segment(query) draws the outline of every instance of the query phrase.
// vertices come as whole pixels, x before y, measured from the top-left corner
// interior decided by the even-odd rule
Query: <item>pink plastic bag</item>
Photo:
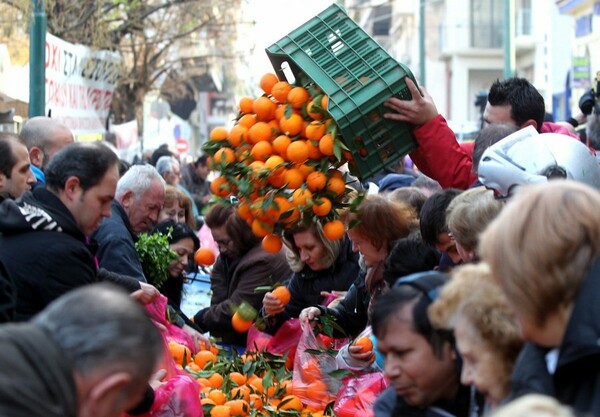
[[[194,355],[199,350],[191,336],[184,330],[174,325],[167,320],[167,316],[166,314],[168,301],[166,297],[161,293],[154,302],[146,305],[145,307],[147,312],[152,320],[166,329],[160,330],[167,342],[174,341],[188,347]]]
[[[334,401],[335,395],[339,389],[340,381],[328,374],[336,369],[336,361],[335,356],[327,353],[312,353],[326,348],[321,339],[316,337],[309,323],[301,323],[302,334],[299,340],[294,362],[294,367],[292,381],[294,395],[298,396],[303,403],[316,409],[322,409],[330,402]]]
[[[342,386],[337,394],[334,406],[334,412],[337,417],[353,417],[358,415],[363,416],[372,415],[372,408],[376,399],[390,384],[383,374],[383,372],[374,372],[355,376],[349,376],[343,379]]]
[[[155,391],[155,400],[150,411],[146,416],[149,417],[203,417],[203,412],[199,396],[199,385],[194,379],[187,375],[179,375],[170,379]]]
[[[293,318],[284,322],[274,335],[269,334],[261,331],[254,325],[248,330],[246,351],[265,351],[277,354],[284,354],[296,347],[301,336],[302,332],[300,325],[299,319]]]

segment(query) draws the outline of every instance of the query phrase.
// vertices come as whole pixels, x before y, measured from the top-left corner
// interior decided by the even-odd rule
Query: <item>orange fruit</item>
[[[252,108],[254,101],[254,99],[250,97],[242,97],[239,101],[239,108],[241,113],[245,114],[252,113]]]
[[[306,394],[309,398],[317,400],[318,399],[322,399],[328,396],[328,389],[326,384],[321,380],[316,380],[308,384]]]
[[[272,232],[272,228],[267,225],[263,222],[262,222],[258,219],[254,219],[252,222],[251,226],[252,232],[253,232],[255,236],[263,238],[267,235]]]
[[[260,409],[263,407],[263,403],[262,398],[260,395],[256,394],[252,393],[254,394],[250,394],[250,400],[249,402],[253,409]]]
[[[336,240],[340,239],[344,236],[345,232],[345,227],[343,222],[339,220],[333,220],[326,222],[323,226],[323,231],[325,236],[330,240]]]
[[[316,167],[309,165],[305,164],[301,164],[296,166],[302,173],[305,179],[306,178],[307,178],[310,173],[315,171],[316,169]]]
[[[265,168],[269,170],[274,174],[283,174],[285,171],[285,166],[284,168],[285,161],[281,156],[277,155],[272,155],[268,157],[268,158],[265,162]]]
[[[207,266],[214,264],[215,260],[215,256],[212,250],[207,247],[201,247],[195,252],[194,259],[198,265]]]
[[[332,192],[336,195],[340,195],[344,193],[346,189],[346,188],[344,180],[337,177],[332,177],[327,180],[326,190]]]
[[[207,378],[210,383],[211,387],[216,388],[221,388],[223,384],[223,380],[224,380],[223,376],[216,372],[211,375],[211,376]]]
[[[322,138],[326,131],[326,125],[319,121],[311,121],[306,128],[306,132],[305,136],[307,139],[319,141]]]
[[[277,76],[273,73],[266,73],[261,77],[260,82],[260,88],[267,94],[271,94],[272,89],[275,84],[279,82],[279,80]]]
[[[304,163],[308,158],[309,154],[309,150],[306,142],[302,140],[298,140],[293,142],[288,146],[286,154],[288,160],[295,163],[300,164]]]
[[[275,118],[275,112],[277,108],[277,104],[269,98],[265,96],[261,96],[254,101],[253,106],[253,111],[256,116],[258,120],[264,121],[268,121]]]
[[[317,108],[318,100],[319,99],[315,99],[308,103],[307,108],[307,112],[310,117],[315,120],[321,120],[325,117],[324,116],[323,112],[319,109]]]
[[[298,189],[304,182],[304,176],[298,168],[290,168],[285,171],[284,178],[286,184],[287,182],[287,188],[292,189]]]
[[[319,149],[318,145],[318,141],[308,140],[307,138],[306,142],[307,148],[309,152],[308,158],[312,160],[321,160],[323,156]]]
[[[272,172],[270,176],[268,177],[267,182],[271,185],[276,188],[280,188],[284,186],[286,184],[285,179],[285,168],[280,169],[275,172]]]
[[[260,161],[265,161],[272,155],[273,149],[271,143],[267,141],[260,141],[253,145],[250,153],[253,159]]]
[[[248,129],[246,126],[237,124],[237,125],[233,126],[229,133],[228,141],[233,147],[237,147],[241,145],[245,141],[246,141]]]
[[[286,135],[279,135],[274,139],[272,143],[274,151],[278,154],[283,157],[287,157],[287,149],[288,147],[291,143],[291,139]]]
[[[289,92],[291,91],[292,87],[287,81],[280,81],[273,85],[270,93],[273,97],[276,100],[280,103],[285,103]]]
[[[312,193],[309,189],[297,188],[292,194],[292,199],[293,203],[297,206],[302,206],[307,205],[307,204],[312,202]]]
[[[373,344],[370,338],[365,336],[361,337],[360,337],[354,341],[353,345],[361,347],[361,349],[358,353],[365,353],[373,351]]]
[[[238,387],[243,385],[246,384],[246,376],[238,372],[231,372],[229,375],[230,380],[237,384],[239,386]]]
[[[226,128],[221,126],[212,129],[209,135],[210,140],[215,141],[222,141],[227,140],[228,136],[228,132]]]
[[[324,111],[326,111],[328,107],[328,102],[329,100],[327,95],[323,95],[323,97],[321,99],[321,106]]]
[[[282,247],[282,242],[280,236],[277,234],[267,234],[263,239],[261,243],[262,248],[269,253],[276,253],[280,251]]]
[[[291,89],[287,97],[287,101],[292,107],[296,109],[300,109],[307,102],[309,98],[309,94],[307,89],[299,86]]]
[[[290,302],[291,296],[290,292],[286,286],[281,285],[281,286],[276,287],[271,293],[274,297],[278,299],[284,306],[288,304]]]
[[[248,138],[248,143],[255,144],[261,141],[271,141],[273,134],[271,126],[267,123],[260,121],[251,126],[248,130],[247,136]]]
[[[245,385],[241,385],[238,387],[233,387],[231,390],[230,395],[232,399],[242,399],[246,401],[250,401],[251,391],[250,387],[244,384]]]
[[[318,171],[314,171],[309,174],[306,178],[306,183],[309,190],[313,192],[319,191],[325,188],[327,183],[327,179],[326,175],[322,172]]]
[[[243,333],[247,332],[250,328],[252,326],[253,322],[252,320],[246,320],[242,318],[238,312],[235,312],[232,317],[232,326],[235,331],[239,333]]]
[[[214,354],[209,350],[202,350],[197,353],[194,358],[194,363],[202,369],[204,369],[206,365],[210,362],[212,362],[212,365],[216,364],[217,360],[217,358],[215,354]]]
[[[249,382],[249,384],[256,392],[260,393],[264,393],[265,391],[265,389],[263,385],[263,379],[259,377],[256,377]]]
[[[233,191],[231,186],[225,177],[220,176],[211,181],[210,185],[210,189],[212,194],[217,195],[221,197],[227,197]]]
[[[293,395],[288,395],[283,398],[282,399],[278,406],[278,410],[289,410],[302,411],[303,407],[304,407],[301,401],[297,396]]]
[[[334,154],[334,143],[333,138],[330,134],[326,134],[321,137],[318,144],[320,152],[324,155],[329,156],[335,155]]]
[[[201,377],[197,378],[196,377],[196,381],[203,387],[201,388],[206,388],[206,387],[210,388],[210,382],[208,379]]]
[[[211,405],[215,406],[216,404],[212,399],[208,398],[202,398],[201,401],[201,405]]]
[[[313,205],[312,207],[313,211],[317,216],[322,217],[326,216],[327,215],[331,212],[332,207],[332,203],[331,202],[328,198],[324,197],[319,197],[313,201]]]
[[[244,416],[248,415],[250,410],[250,406],[248,402],[242,399],[236,399],[225,402],[225,405],[230,407],[231,415],[234,416]]]
[[[248,128],[249,128],[255,124],[258,120],[254,114],[246,114],[241,117],[238,120],[237,124],[242,125]]]
[[[207,398],[211,399],[216,405],[224,405],[227,400],[226,396],[222,391],[217,389],[213,389],[208,393]]]
[[[231,412],[230,407],[223,405],[215,405],[210,411],[210,417],[231,417]]]
[[[234,163],[236,159],[235,154],[235,152],[230,148],[223,147],[216,151],[213,157],[213,161],[218,164],[230,164]]]
[[[175,362],[179,365],[183,366],[185,361],[186,364],[191,362],[192,358],[190,349],[183,345],[174,341],[169,341],[168,346],[169,350]]]
[[[279,121],[279,125],[281,130],[285,135],[292,136],[296,136],[302,132],[303,126],[304,121],[300,115],[296,113],[291,113],[288,118],[285,115],[281,117]]]

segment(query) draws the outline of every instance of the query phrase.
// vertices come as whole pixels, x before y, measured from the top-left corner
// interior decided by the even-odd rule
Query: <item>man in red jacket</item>
[[[412,132],[419,145],[410,155],[411,159],[424,174],[436,180],[445,188],[466,189],[478,179],[472,169],[472,159],[471,152],[459,144],[443,116],[439,114],[432,98],[424,88],[418,88],[408,77],[404,79],[413,99],[406,101],[391,97],[385,104],[391,111],[384,116],[389,119],[408,122],[416,126]],[[493,82],[488,95],[488,100],[484,113],[485,123],[506,122],[511,123],[520,128],[532,126],[541,133],[555,132],[575,136],[565,126],[544,121],[545,111],[544,99],[530,82],[522,78],[511,78],[506,80]]]

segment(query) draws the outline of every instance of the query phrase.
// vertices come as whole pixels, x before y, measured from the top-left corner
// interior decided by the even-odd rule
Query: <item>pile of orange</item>
[[[256,236],[263,238],[263,248],[270,252],[277,252],[281,247],[280,233],[300,222],[321,222],[326,236],[333,241],[344,236],[345,226],[339,219],[339,210],[346,205],[350,191],[346,184],[346,177],[339,168],[353,157],[340,139],[335,122],[327,112],[328,98],[312,81],[301,85],[292,85],[270,72],[261,77],[260,86],[264,94],[257,98],[245,97],[239,100],[239,113],[234,125],[230,130],[223,127],[214,128],[203,148],[210,157],[210,167],[219,172],[219,176],[210,184],[212,193],[230,204],[236,204],[237,212],[250,226]]]
[[[323,400],[335,398],[327,391],[327,387],[315,374],[313,382],[305,392],[296,394],[292,386],[292,371],[286,365],[286,356],[262,352],[249,352],[240,356],[234,351],[220,350],[213,345],[210,349],[202,349],[188,360],[183,359],[184,363],[178,362],[179,366],[190,374],[199,382],[201,403],[206,416],[215,417],[232,417],[236,416],[267,417],[289,416],[306,417],[320,417],[331,414],[331,405]],[[318,406],[308,404],[306,395],[319,398]],[[173,344],[172,353],[177,360],[181,360],[179,349]]]

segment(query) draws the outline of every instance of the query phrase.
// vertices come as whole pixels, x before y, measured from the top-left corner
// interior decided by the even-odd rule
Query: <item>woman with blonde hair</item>
[[[285,306],[270,292],[266,293],[263,299],[263,308],[261,312],[265,320],[267,332],[273,333],[288,319],[298,317],[302,309],[313,305],[324,304],[327,297],[331,293],[347,291],[359,274],[358,254],[352,251],[352,246],[347,236],[339,240],[331,241],[325,237],[320,223],[302,223],[292,230],[284,233],[284,242],[287,249],[286,253],[288,263],[293,274],[285,284],[290,292],[291,296],[290,302]]]
[[[490,266],[493,277],[500,285],[519,322],[522,336],[528,342],[519,358],[513,379],[520,389],[551,394],[563,403],[571,406],[578,412],[600,415],[600,307],[598,300],[600,292],[600,219],[598,212],[600,205],[600,193],[590,186],[570,180],[557,180],[542,184],[521,186],[500,214],[483,233],[480,243],[480,255]],[[534,387],[527,385],[532,381],[539,383]]]
[[[496,407],[508,397],[511,391],[510,379],[515,362],[523,344],[519,334],[518,324],[500,288],[492,279],[489,267],[484,263],[459,265],[451,273],[451,279],[442,289],[438,297],[429,307],[428,312],[430,320],[435,327],[454,331],[457,348],[462,358],[461,382],[465,385],[474,385],[485,398],[488,407]]]

